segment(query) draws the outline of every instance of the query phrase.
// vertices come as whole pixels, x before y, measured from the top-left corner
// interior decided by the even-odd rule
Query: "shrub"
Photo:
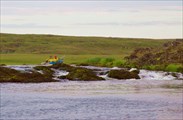
[[[177,72],[183,72],[182,69],[183,71],[183,66],[179,64],[169,64],[165,69],[166,71]]]
[[[122,61],[117,60],[113,62],[113,66],[121,67],[125,65],[125,61],[120,60]]]
[[[99,64],[103,66],[112,66],[113,62],[115,59],[113,58],[103,58],[101,59]]]

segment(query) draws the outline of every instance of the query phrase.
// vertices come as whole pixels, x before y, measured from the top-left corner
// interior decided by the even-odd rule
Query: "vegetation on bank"
[[[47,59],[52,55],[52,56],[55,55],[55,54],[0,54],[0,64],[13,65],[20,65],[25,64],[38,65],[45,61]],[[69,64],[76,64],[85,63],[87,60],[92,59],[97,57],[98,58],[112,58],[116,60],[121,61],[121,59],[125,56],[121,55],[62,55],[56,54],[59,57],[65,56],[64,59],[64,63]]]
[[[98,57],[86,60],[83,64],[79,64],[82,65],[87,65],[102,66],[111,67],[118,66],[116,67],[136,68],[152,70],[157,70],[175,72],[183,72],[183,40],[175,40],[177,41],[168,42],[164,44],[160,47],[156,48],[140,48],[136,49],[129,55],[120,60],[117,60],[113,58],[100,58]]]
[[[124,61],[121,57],[121,59],[117,59],[110,57],[103,58],[101,57],[94,57],[96,58],[91,58],[84,61],[83,63],[77,65],[87,66],[88,65],[96,66],[107,67],[112,67],[116,66],[119,67],[123,67],[125,64],[125,59]]]
[[[162,45],[161,47],[157,48],[140,48],[133,51],[129,56],[125,57],[126,61],[127,61],[126,64],[130,66],[133,66],[137,68],[142,68],[152,70],[161,70],[175,72],[182,72],[183,74],[183,40],[175,40],[177,41],[169,42],[168,42]]]
[[[77,37],[67,36],[45,35],[33,35],[29,34],[25,35],[15,34],[8,34],[0,33],[1,37],[0,64],[39,64],[49,57],[50,55],[65,56],[64,63],[68,64],[87,65],[114,67],[114,66],[131,68],[134,67],[152,70],[159,70],[175,72],[183,72],[183,48],[182,39],[178,40],[172,39],[160,40],[146,39],[124,38],[100,37]]]
[[[1,41],[1,46],[0,53],[3,54],[51,54],[72,55],[125,55],[125,56],[131,53],[134,49],[144,47],[158,47],[168,41],[172,41],[171,39],[169,40],[162,40],[164,39],[158,40],[150,39],[124,38],[102,37],[83,37],[69,36],[47,35],[23,34],[25,35],[17,34],[10,34],[0,33]]]

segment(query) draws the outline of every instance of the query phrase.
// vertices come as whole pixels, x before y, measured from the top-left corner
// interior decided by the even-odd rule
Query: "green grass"
[[[53,54],[1,54],[0,57],[0,64],[13,65],[31,64],[40,64],[40,63],[45,61],[50,55],[55,55]],[[101,58],[105,58],[109,57],[113,58],[117,60],[123,60],[121,59],[125,56],[117,55],[57,55],[60,57],[65,56],[64,59],[64,63],[71,64],[78,64],[83,63],[90,59],[97,57]]]
[[[169,64],[165,69],[166,71],[170,71],[175,72],[181,71],[181,68],[183,72],[183,65],[179,64]]]
[[[144,47],[158,47],[168,41],[173,41],[171,40],[160,40],[146,39],[124,38],[99,37],[79,37],[67,36],[45,35],[41,35],[27,34],[23,35],[17,34],[8,34],[0,33],[1,41],[1,48],[0,53],[3,54],[9,53],[22,54],[51,54],[82,55],[129,55],[134,49]]]
[[[170,64],[168,65],[162,64],[160,65],[146,65],[142,67],[143,69],[152,70],[164,71],[173,72],[182,72],[183,74],[183,65],[181,64]]]
[[[100,66],[104,66],[109,67],[116,66],[120,67],[124,65],[126,61],[124,59],[116,57],[112,56],[114,57],[108,57],[110,56],[106,57],[102,56],[104,57],[97,57],[88,59],[84,62],[81,63],[88,65]]]
[[[64,62],[69,64],[74,63],[78,64],[85,62],[94,58],[102,58],[99,63],[105,65],[111,63],[108,61],[112,60],[112,65],[119,65],[124,64],[123,57],[128,56],[134,49],[144,47],[155,47],[155,48],[159,47],[163,44],[168,41],[174,41],[172,40],[162,40],[164,39],[159,40],[149,39],[123,38],[101,37],[84,37],[64,36],[52,35],[18,34],[10,34],[0,33],[0,60],[0,64],[39,64],[49,57],[51,55],[65,56]]]

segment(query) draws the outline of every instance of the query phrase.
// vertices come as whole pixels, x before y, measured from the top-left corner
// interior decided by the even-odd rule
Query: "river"
[[[105,81],[92,81],[88,82],[74,81],[70,81],[66,80],[58,82],[48,83],[30,83],[26,84],[8,83],[0,83],[0,119],[35,119],[47,119],[51,120],[64,119],[81,119],[104,120],[108,119],[123,120],[183,120],[183,100],[182,102],[183,94],[183,89],[163,88],[162,85],[181,84],[183,83],[183,80],[177,80],[171,76],[166,74],[166,77],[164,72],[157,72],[141,70],[141,80],[120,80],[108,79]]]

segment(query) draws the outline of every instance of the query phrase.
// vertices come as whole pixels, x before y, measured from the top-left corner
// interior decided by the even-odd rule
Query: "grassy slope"
[[[117,59],[121,59],[125,56],[129,55],[134,49],[144,47],[158,47],[162,45],[164,43],[168,41],[173,41],[171,40],[164,40],[142,39],[138,39],[122,38],[88,37],[78,37],[66,36],[44,35],[34,35],[30,34],[26,35],[10,34],[4,34],[0,33],[1,41],[1,59],[0,63],[11,64],[38,64],[42,61],[44,60],[51,55],[57,54],[58,55],[65,55],[65,59],[66,63],[78,63],[82,62],[87,59],[95,57],[112,57]]]
[[[29,64],[39,64],[48,58],[50,54],[1,54],[0,57],[1,61],[0,59],[0,64],[14,65]],[[108,57],[113,58],[117,60],[119,60],[123,59],[123,56],[119,55],[65,55],[64,59],[64,63],[71,64],[77,64],[81,63],[86,62],[86,60],[93,58],[99,57],[103,58],[107,58]]]

